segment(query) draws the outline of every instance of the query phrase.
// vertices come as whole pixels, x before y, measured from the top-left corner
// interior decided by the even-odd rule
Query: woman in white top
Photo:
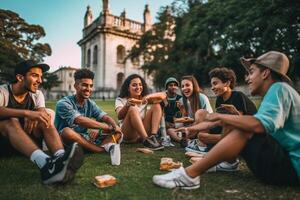
[[[186,75],[188,76],[183,76],[181,79],[181,91],[183,96],[178,103],[178,107],[179,106],[181,111],[181,115],[184,117],[189,117],[195,119],[194,124],[196,124],[204,120],[206,113],[212,113],[213,111],[208,98],[205,94],[203,94],[201,89],[195,77],[191,75]],[[168,129],[168,133],[171,137],[172,139],[176,141],[180,141],[182,139],[181,138],[177,136],[177,132],[175,132],[175,129]]]
[[[163,146],[157,141],[155,136],[158,131],[162,115],[162,111],[161,107],[159,103],[153,104],[151,106],[147,104],[147,100],[148,88],[146,83],[144,79],[140,76],[136,74],[132,74],[126,78],[121,88],[119,97],[115,100],[115,110],[120,123],[121,128],[124,135],[124,140],[127,142],[142,142],[144,146],[156,150],[163,148]],[[134,99],[142,100],[142,103],[139,104],[134,102]]]

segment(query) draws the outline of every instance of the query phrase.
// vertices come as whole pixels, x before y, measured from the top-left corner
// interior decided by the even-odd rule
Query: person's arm
[[[135,104],[131,102],[131,98],[127,99],[126,103],[122,102],[122,99],[121,98],[117,98],[115,104],[116,109],[115,110],[117,114],[118,119],[120,120],[124,119],[127,113],[130,106],[135,106]]]
[[[23,118],[21,117],[27,118],[31,120],[36,121],[34,120],[44,123],[47,127],[50,125],[51,121],[51,117],[46,112],[40,111],[34,111],[22,109],[18,109],[3,107],[4,106],[0,107],[0,119],[11,118]]]
[[[112,131],[121,132],[121,130],[117,123],[116,123],[114,119],[113,119],[109,116],[108,115],[104,115],[101,119],[101,121],[102,121],[108,124],[109,125],[110,125],[111,132]]]
[[[74,123],[83,127],[93,129],[103,129],[105,131],[111,131],[111,127],[108,125],[104,123],[99,122],[93,119],[91,119],[87,117],[80,115],[75,118]]]
[[[261,122],[259,120],[252,116],[244,115],[233,115],[227,114],[211,113],[206,116],[206,120],[211,121],[222,121],[220,122],[229,125],[233,127],[244,131],[247,132],[257,133],[258,134],[265,133],[265,129]]]

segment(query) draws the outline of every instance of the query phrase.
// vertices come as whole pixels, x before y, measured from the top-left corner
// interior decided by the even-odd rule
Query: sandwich
[[[163,171],[171,171],[172,169],[176,169],[181,167],[182,165],[182,163],[180,162],[174,162],[172,158],[164,157],[162,158],[161,159],[160,166],[160,170]]]
[[[117,183],[116,178],[110,175],[103,175],[99,176],[96,176],[94,179],[94,185],[99,188],[103,188],[115,185]]]

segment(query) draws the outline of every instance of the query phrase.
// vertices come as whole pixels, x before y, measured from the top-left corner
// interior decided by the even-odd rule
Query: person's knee
[[[49,115],[50,113],[51,119],[51,124],[54,124],[55,112],[54,110],[47,108],[46,107],[46,111]]]
[[[71,128],[67,127],[63,129],[61,133],[61,135],[62,139],[71,140],[77,140],[82,137],[78,134],[79,133],[74,132]]]
[[[208,113],[208,111],[204,109],[200,109],[196,111],[195,116],[201,117],[205,117]]]
[[[19,119],[15,118],[9,118],[11,119],[4,120],[3,123],[3,128],[6,130],[11,129],[20,128],[21,126]]]
[[[127,114],[131,114],[129,115],[135,114],[139,114],[138,108],[134,106],[130,106],[128,109],[128,110]]]

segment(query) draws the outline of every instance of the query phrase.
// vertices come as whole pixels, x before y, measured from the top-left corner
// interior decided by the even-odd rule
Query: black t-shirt
[[[20,103],[16,101],[11,90],[10,86],[8,86],[9,96],[9,98],[7,108],[21,109],[28,110],[34,110],[35,105],[33,100],[29,93],[26,96],[22,102]],[[24,123],[24,118],[19,118],[19,120],[22,126]]]
[[[217,97],[216,101],[215,108],[217,108],[221,106],[221,104],[230,104],[235,106],[238,111],[242,111],[243,113],[243,115],[254,115],[257,111],[255,104],[243,93],[239,91],[232,91],[230,98],[225,101],[224,101],[222,97]]]
[[[177,94],[176,95],[175,97],[167,97],[168,104],[167,105],[163,105],[163,108],[165,117],[165,121],[168,122],[173,123],[173,117],[174,117],[176,113],[180,111],[176,104],[176,100],[177,102],[181,97],[182,99],[182,96]]]

